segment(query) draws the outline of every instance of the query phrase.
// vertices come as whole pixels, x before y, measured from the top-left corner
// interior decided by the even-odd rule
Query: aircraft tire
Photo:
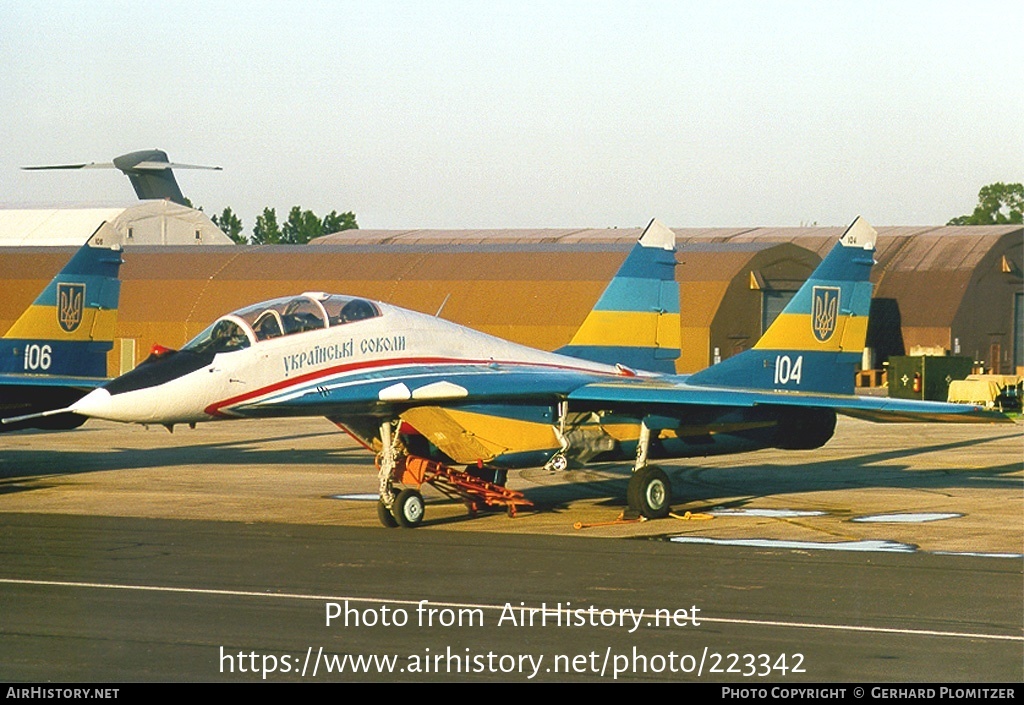
[[[378,518],[382,525],[387,528],[395,528],[398,526],[398,522],[394,517],[391,512],[382,501],[378,500],[377,507],[377,512]]]
[[[405,489],[399,493],[392,507],[393,517],[402,528],[414,528],[421,523],[425,512],[424,500],[420,492],[413,489]]]
[[[627,487],[627,502],[629,507],[648,519],[662,518],[667,517],[671,509],[671,483],[665,472],[656,466],[648,466],[634,472]]]

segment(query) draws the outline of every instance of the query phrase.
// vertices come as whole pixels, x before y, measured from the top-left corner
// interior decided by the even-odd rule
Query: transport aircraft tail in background
[[[222,167],[193,165],[169,162],[166,152],[159,150],[142,150],[115,157],[112,162],[98,162],[22,167],[22,169],[31,171],[46,170],[75,170],[79,169],[116,168],[128,177],[139,199],[165,199],[186,206],[191,205],[183,195],[173,173],[173,169],[193,169],[220,170]]]

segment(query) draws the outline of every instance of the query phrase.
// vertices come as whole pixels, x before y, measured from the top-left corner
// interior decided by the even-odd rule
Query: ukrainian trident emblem
[[[840,287],[813,286],[813,295],[812,327],[815,338],[820,342],[827,342],[833,334],[836,328],[839,307]]]
[[[57,317],[60,327],[68,333],[74,332],[79,326],[82,320],[84,307],[85,283],[58,283],[57,294]]]

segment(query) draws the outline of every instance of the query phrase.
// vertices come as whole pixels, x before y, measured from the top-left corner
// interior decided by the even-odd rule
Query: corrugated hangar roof
[[[0,208],[0,246],[80,246],[102,227],[103,232],[98,235],[106,244],[119,244],[126,246],[141,244],[160,245],[233,244],[231,240],[201,211],[163,200],[149,200],[123,205],[92,205],[24,208],[14,207]]]
[[[76,208],[0,209],[0,243],[4,246],[22,246],[31,245],[54,246],[81,246],[101,223],[115,219],[125,211],[126,207],[82,207]]]
[[[314,239],[311,245],[426,246],[441,247],[475,245],[614,245],[629,246],[639,238],[643,228],[542,228],[538,229],[471,229],[348,230]],[[898,269],[946,269],[974,266],[999,239],[1011,234],[1024,232],[1018,225],[997,225],[993,226],[889,226],[875,227],[879,235],[876,258],[884,268],[891,260]],[[846,229],[842,226],[801,227],[705,228],[673,228],[680,249],[700,242],[711,242],[735,244],[761,242],[791,242],[824,256]]]
[[[596,242],[630,244],[638,239],[643,229],[638,228],[616,229],[578,228],[566,229],[542,228],[538,229],[467,229],[347,230],[314,239],[310,244],[321,245],[333,244],[342,245],[428,245],[441,246],[475,244],[501,245],[518,244],[567,244],[583,242]]]

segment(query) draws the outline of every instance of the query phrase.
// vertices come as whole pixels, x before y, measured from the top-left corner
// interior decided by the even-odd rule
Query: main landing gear
[[[503,507],[510,517],[515,517],[518,507],[534,506],[522,494],[504,487],[504,472],[500,471],[487,475],[496,482],[484,479],[479,472],[462,471],[437,462],[399,452],[397,445],[397,424],[383,422],[380,428],[383,449],[378,457],[380,486],[377,513],[381,524],[388,528],[415,528],[421,524],[425,513],[425,506],[422,494],[417,488],[427,483],[449,497],[463,500],[472,515],[485,507]],[[407,486],[396,493],[395,483]]]
[[[666,473],[658,467],[647,465],[651,434],[650,429],[642,421],[637,448],[637,455],[633,472],[627,487],[627,504],[630,511],[649,519],[668,517],[671,510],[671,483]]]

